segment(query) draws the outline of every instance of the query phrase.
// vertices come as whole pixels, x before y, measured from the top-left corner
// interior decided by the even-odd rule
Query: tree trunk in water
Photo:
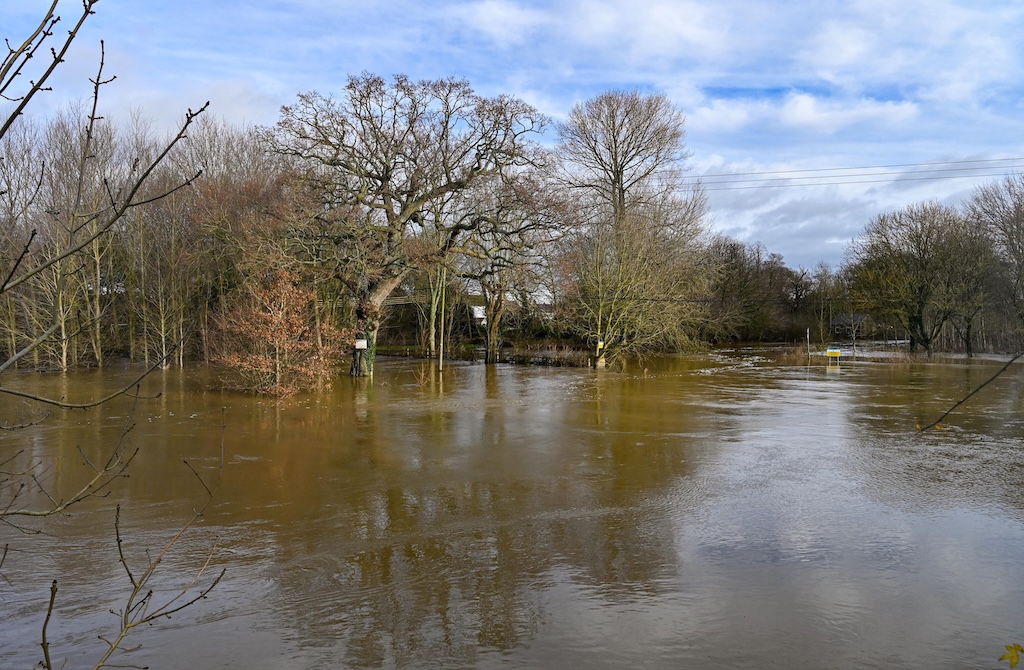
[[[200,332],[204,363],[209,364],[210,360],[209,321],[209,303],[207,302],[201,307],[200,320]]]
[[[499,358],[501,323],[505,309],[504,296],[500,291],[489,295],[485,293],[486,304],[485,309],[485,314],[487,321],[485,326],[486,348],[486,354],[485,363],[490,364],[497,363]]]
[[[373,373],[378,332],[382,321],[383,306],[386,299],[408,274],[410,270],[405,270],[374,285],[365,287],[357,299],[356,315],[356,338],[366,340],[366,349],[354,349],[350,375],[356,377],[370,377]]]
[[[89,304],[91,311],[90,318],[92,322],[91,335],[94,358],[97,367],[103,367],[103,346],[102,319],[103,313],[102,292],[105,287],[103,283],[102,262],[103,258],[98,239],[93,241],[92,247],[94,265],[92,281],[94,282],[92,300]],[[110,290],[114,290],[111,285]]]
[[[915,353],[919,346],[924,349],[927,354],[931,353],[932,342],[925,329],[924,320],[923,315],[917,314],[913,318],[909,319],[906,325],[910,339],[910,351]]]
[[[499,362],[499,346],[500,344],[497,324],[493,324],[489,321],[486,327],[486,335],[487,343],[485,359],[485,364],[493,364]]]
[[[377,335],[379,328],[379,319],[366,319],[361,332],[357,332],[357,345],[353,352],[353,356],[350,371],[350,375],[354,377],[372,377],[374,367]],[[359,340],[364,340],[366,344],[365,348],[360,347]]]
[[[58,363],[59,367],[62,372],[67,372],[69,368],[69,344],[67,322],[67,317],[64,310],[63,299],[63,294],[58,294],[58,300],[56,310],[60,325],[59,331],[60,337],[60,341]]]
[[[354,377],[367,377],[372,376],[375,359],[376,341],[381,319],[381,306],[373,299],[372,294],[359,300],[356,310],[356,344],[353,353],[350,375]],[[383,304],[383,298],[379,302]]]
[[[438,312],[440,308],[441,296],[441,289],[440,270],[438,270],[438,278],[436,282],[432,281],[430,287],[430,298],[427,339],[428,356],[431,360],[437,357],[437,352]]]

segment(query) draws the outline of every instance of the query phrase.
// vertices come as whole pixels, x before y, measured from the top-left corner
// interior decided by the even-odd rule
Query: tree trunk
[[[356,377],[372,377],[374,367],[377,337],[382,319],[384,301],[412,270],[406,269],[395,276],[387,278],[378,283],[369,285],[357,298],[356,317],[356,338],[366,340],[366,349],[354,349],[350,375]]]
[[[377,336],[381,319],[373,317],[363,317],[358,320],[363,324],[361,329],[356,331],[357,343],[353,351],[353,356],[350,371],[350,375],[354,377],[371,377],[374,369]],[[366,348],[361,348],[359,340],[365,340]]]
[[[440,307],[442,287],[441,270],[439,267],[430,281],[430,301],[428,317],[427,334],[427,352],[430,359],[436,358],[438,341],[437,335],[438,331],[438,314]]]
[[[485,326],[486,348],[485,363],[490,364],[497,363],[499,358],[499,351],[501,343],[500,334],[501,321],[505,310],[505,302],[503,287],[494,292],[485,291],[486,310],[485,308],[486,322]]]
[[[489,321],[486,327],[486,333],[487,343],[485,359],[485,364],[493,364],[499,362],[499,350],[500,346],[499,331],[497,324],[493,324]]]

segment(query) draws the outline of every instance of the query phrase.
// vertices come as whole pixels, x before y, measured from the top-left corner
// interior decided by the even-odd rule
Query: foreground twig
[[[987,380],[974,389],[943,413],[939,418],[925,426],[917,428],[919,433],[934,427],[939,424],[958,407],[986,386],[997,378],[1008,369],[1010,365],[1020,358],[1024,353],[1023,351],[1015,355],[1008,361],[993,375]]]
[[[83,403],[72,403],[22,391],[0,386],[0,394],[5,394],[15,396],[64,409],[89,409],[104,404],[121,395],[129,395],[129,392],[133,387],[137,389],[142,380],[161,366],[175,353],[177,346],[175,345],[162,357],[132,381],[106,396]]]
[[[57,583],[54,579],[51,585],[49,602],[47,612],[42,629],[42,640],[41,644],[44,657],[43,663],[45,668],[50,669],[53,667],[52,662],[50,658],[49,645],[47,637],[47,629],[51,618],[58,589]]]
[[[170,597],[161,603],[157,603],[157,595],[152,584],[160,565],[182,538],[201,518],[213,499],[214,494],[219,486],[223,470],[223,436],[220,466],[215,483],[208,483],[191,464],[186,461],[187,467],[199,480],[206,494],[206,499],[183,526],[168,540],[158,554],[150,559],[142,573],[136,573],[132,568],[125,550],[125,543],[121,523],[121,507],[117,504],[114,523],[118,554],[118,559],[131,585],[131,589],[120,611],[110,611],[118,617],[119,625],[116,634],[110,637],[98,636],[108,646],[94,668],[112,667],[108,663],[116,652],[130,650],[123,645],[130,633],[140,626],[152,624],[161,619],[168,618],[206,598],[222,579],[226,571],[222,568],[204,587],[200,585],[210,568],[214,555],[212,549],[206,556],[201,565],[192,577]],[[57,585],[55,580],[52,585],[48,613],[42,629],[42,644],[44,656],[41,666],[45,670],[54,670],[47,640],[47,627],[56,597]]]
[[[152,586],[159,566],[181,539],[201,518],[213,500],[223,478],[225,425],[222,418],[222,428],[219,463],[215,476],[208,482],[187,459],[185,465],[199,481],[205,493],[204,501],[181,528],[167,541],[159,553],[148,561],[144,570],[140,574],[133,570],[125,550],[125,539],[122,532],[120,504],[116,506],[114,527],[119,561],[132,588],[120,611],[111,611],[118,617],[119,626],[116,634],[110,637],[98,636],[108,646],[94,668],[115,667],[107,664],[116,652],[130,650],[123,645],[129,634],[139,626],[152,624],[161,619],[168,618],[206,598],[222,579],[226,572],[223,568],[204,586],[200,586],[213,561],[214,551],[208,552],[200,567],[186,583],[164,602],[158,604],[156,593]],[[42,642],[44,658],[40,666],[46,670],[55,670],[48,651],[47,628],[56,597],[57,585],[55,580],[52,585],[48,614],[42,630]]]
[[[51,494],[40,479],[39,464],[32,464],[19,472],[6,472],[2,469],[23,452],[19,452],[0,465],[0,475],[7,475],[11,479],[0,481],[0,493],[7,499],[0,510],[0,522],[22,529],[12,521],[17,517],[30,517],[39,518],[62,514],[70,507],[88,498],[106,495],[106,491],[115,480],[125,475],[125,471],[138,453],[138,449],[128,450],[128,438],[134,427],[130,417],[134,415],[135,409],[134,404],[115,446],[102,464],[96,465],[80,447],[79,452],[84,462],[93,472],[93,477],[69,496],[58,499]],[[19,507],[15,505],[30,482],[50,503],[41,507]]]

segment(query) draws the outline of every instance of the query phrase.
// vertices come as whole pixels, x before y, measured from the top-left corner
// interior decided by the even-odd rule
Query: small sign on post
[[[355,350],[366,350],[368,347],[368,340],[364,339],[356,339],[355,342]]]

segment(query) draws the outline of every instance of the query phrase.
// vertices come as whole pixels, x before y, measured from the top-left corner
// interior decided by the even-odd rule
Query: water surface
[[[121,502],[127,556],[141,566],[205,498],[202,487],[184,461],[219,488],[201,523],[177,544],[155,580],[161,590],[183,584],[211,547],[226,576],[211,597],[161,625],[135,633],[129,642],[143,645],[120,662],[159,668],[995,668],[1004,644],[1024,639],[1024,420],[1021,378],[1016,366],[948,418],[940,431],[915,432],[999,369],[994,361],[790,365],[754,351],[655,360],[624,372],[460,364],[438,373],[425,362],[384,359],[373,381],[340,379],[333,391],[274,402],[208,390],[214,381],[200,372],[163,371],[144,382],[139,401],[120,400],[100,410],[54,414],[38,426],[0,436],[2,455],[18,450],[55,465],[48,473],[50,489],[68,491],[84,476],[82,453],[99,458],[127,425],[139,455],[110,497],[81,505],[72,515],[42,523],[43,537],[0,528],[0,542],[12,545],[0,587],[0,667],[31,667],[40,658],[39,633],[52,578],[62,586],[50,632],[53,655],[79,668],[104,645],[95,636],[117,628],[112,615],[130,587],[117,557],[112,505]],[[113,387],[131,373],[107,370],[70,377],[26,376],[15,383],[69,397]],[[12,417],[35,411],[4,399]]]

